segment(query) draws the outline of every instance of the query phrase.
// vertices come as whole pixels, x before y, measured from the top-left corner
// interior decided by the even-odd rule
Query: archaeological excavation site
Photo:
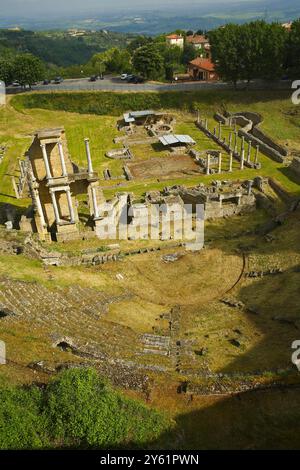
[[[207,98],[203,91],[190,96],[189,107],[168,106],[145,109],[137,105],[106,115],[45,108],[43,104],[30,106],[17,95],[10,99],[4,111],[7,119],[19,123],[13,130],[8,124],[1,136],[0,160],[0,339],[5,343],[6,361],[0,367],[1,377],[10,383],[20,385],[47,384],[63,371],[93,369],[128,397],[142,401],[150,409],[157,409],[175,422],[174,429],[148,445],[167,446],[175,440],[177,448],[213,448],[216,439],[223,442],[221,447],[260,447],[259,441],[250,443],[247,434],[257,431],[261,443],[271,444],[263,430],[267,421],[279,439],[283,418],[294,427],[292,415],[299,406],[300,373],[291,359],[293,342],[299,338],[300,214],[300,118],[290,115],[291,105],[283,92],[280,98],[258,92],[250,99],[215,94]],[[189,218],[192,233],[197,239],[199,222],[203,231],[200,245],[186,233],[181,224],[185,217]],[[168,220],[169,230],[163,228]]]

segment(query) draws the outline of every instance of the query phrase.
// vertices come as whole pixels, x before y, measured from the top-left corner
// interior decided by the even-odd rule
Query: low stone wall
[[[293,171],[299,175],[300,175],[300,159],[299,157],[295,157],[292,162],[290,167]]]
[[[245,136],[244,137],[247,142],[251,141],[257,145],[259,145],[261,151],[267,156],[283,164],[285,158],[288,154],[288,151],[283,147],[277,144],[272,138],[268,136],[256,126],[260,125],[263,121],[262,117],[259,113],[245,112],[239,112],[231,115],[231,116],[235,118],[237,124],[243,128],[239,130],[239,137]],[[230,113],[227,113],[226,116],[230,115]]]
[[[255,145],[258,145],[261,152],[272,159],[280,163],[284,162],[285,157],[276,150],[263,142],[262,140],[256,137],[251,133],[251,134],[243,129],[239,129],[238,133],[240,137],[244,137],[246,142],[252,141]]]
[[[224,204],[220,205],[219,201],[212,201],[205,204],[205,220],[215,219],[218,218],[229,217],[240,214],[244,214],[252,212],[256,210],[256,198],[252,195],[250,196],[243,196],[242,201],[240,205],[232,203],[230,204]]]

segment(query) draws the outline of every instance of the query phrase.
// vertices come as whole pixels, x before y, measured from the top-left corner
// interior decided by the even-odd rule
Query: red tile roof
[[[187,40],[188,43],[195,44],[204,44],[209,42],[208,39],[206,39],[204,35],[195,35],[193,36],[187,36],[186,40]]]
[[[170,34],[172,35],[168,35],[167,38],[168,39],[181,39],[184,37],[176,34]]]
[[[213,62],[209,59],[201,58],[199,57],[195,59],[192,61],[188,63],[199,68],[210,72],[214,72],[215,70],[215,66]]]

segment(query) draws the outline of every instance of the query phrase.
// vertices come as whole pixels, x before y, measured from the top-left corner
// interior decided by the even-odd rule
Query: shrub
[[[47,427],[52,438],[62,440],[65,445],[81,445],[85,447],[120,447],[130,443],[139,446],[148,442],[157,437],[167,426],[167,420],[158,412],[149,410],[141,403],[124,397],[116,391],[92,369],[72,369],[65,372],[51,383],[47,387],[45,399],[45,416],[48,423]]]
[[[71,369],[56,376],[42,391],[35,386],[25,387],[0,388],[0,449],[28,449],[64,447],[83,448],[105,448],[144,447],[158,438],[161,433],[168,430],[171,426],[171,422],[163,414],[148,408],[141,402],[126,397],[116,390],[93,369]]]
[[[20,449],[24,448],[29,449],[45,447],[48,443],[45,435],[43,419],[41,415],[41,401],[42,393],[37,387],[25,388],[16,387],[14,388],[4,388],[0,389],[0,449]]]

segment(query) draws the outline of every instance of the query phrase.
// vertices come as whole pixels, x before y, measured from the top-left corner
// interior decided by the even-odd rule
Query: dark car
[[[43,85],[49,85],[51,82],[51,80],[47,79],[46,78],[43,82]]]
[[[134,75],[131,76],[131,77],[127,79],[127,82],[130,83],[139,84],[144,83],[144,79],[142,77]]]
[[[63,82],[63,81],[62,77],[57,77],[54,79],[54,83],[57,84],[59,84]]]
[[[96,79],[99,78],[95,75],[94,75],[92,76],[91,76],[89,80],[90,82],[94,82],[98,80]]]

